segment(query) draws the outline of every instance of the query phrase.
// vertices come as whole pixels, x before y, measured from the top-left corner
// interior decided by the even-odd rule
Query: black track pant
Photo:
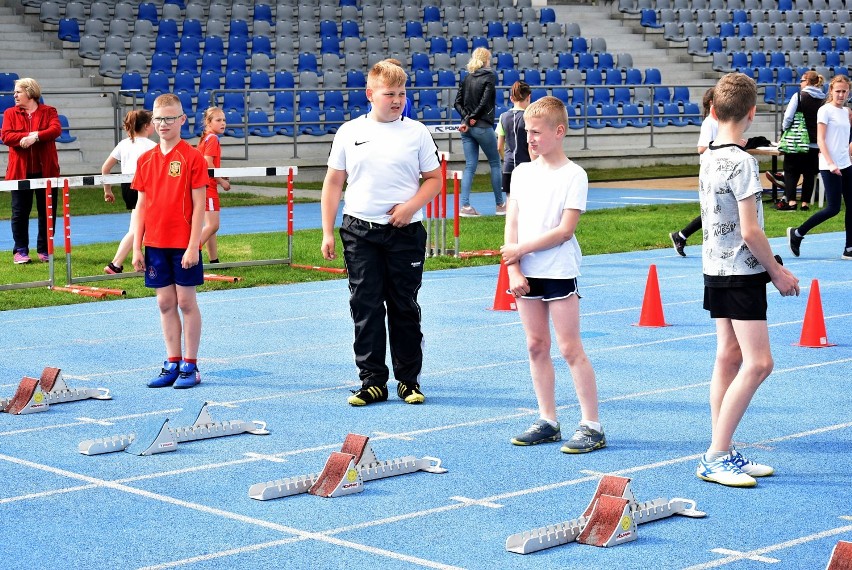
[[[423,357],[420,307],[417,302],[417,295],[422,282],[426,240],[426,232],[421,222],[414,222],[403,228],[370,223],[345,214],[340,230],[350,289],[350,307],[355,329],[354,346],[355,360],[363,386],[384,386],[389,380],[389,371],[385,361],[387,341],[389,337],[393,372],[396,379],[403,384],[417,384],[421,373]],[[387,314],[387,333],[384,325]]]

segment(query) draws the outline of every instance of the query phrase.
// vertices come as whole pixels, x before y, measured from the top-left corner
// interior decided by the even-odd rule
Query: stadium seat
[[[170,80],[174,75],[174,61],[171,55],[161,52],[155,52],[152,57],[150,67],[150,73],[160,72],[164,73]]]
[[[273,119],[275,132],[282,135],[292,137],[294,133],[294,117],[292,108],[280,108],[275,111]]]
[[[271,137],[276,134],[269,123],[269,119],[264,111],[255,109],[248,112],[247,120],[249,124],[248,129],[249,135],[261,136],[262,137]]]
[[[315,108],[302,108],[299,112],[299,134],[304,134],[317,136],[326,134],[320,115],[319,110]]]
[[[223,135],[236,138],[245,138],[246,134],[244,126],[244,119],[242,113],[234,110],[225,112],[227,126]]]
[[[143,2],[138,5],[137,20],[147,20],[156,26],[159,22],[157,6],[152,2]]]
[[[61,143],[70,143],[76,141],[78,137],[70,135],[70,128],[69,124],[68,119],[65,115],[58,115],[60,124],[62,128],[61,134],[56,140],[56,142]]]
[[[137,72],[124,72],[121,77],[120,93],[124,96],[136,98],[140,98],[144,97],[144,86],[141,74]]]
[[[104,77],[115,78],[120,78],[123,73],[121,59],[116,53],[105,53],[101,55],[99,66],[99,74]]]
[[[224,87],[226,89],[245,89],[246,85],[247,74],[245,71],[237,69],[233,69],[225,74]]]
[[[71,18],[64,18],[59,21],[58,28],[58,36],[60,40],[74,43],[78,43],[81,39],[80,32],[80,28],[78,20]]]

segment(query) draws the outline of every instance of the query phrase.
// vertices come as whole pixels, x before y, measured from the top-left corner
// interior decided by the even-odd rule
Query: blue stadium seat
[[[613,90],[613,94],[612,103],[618,105],[623,106],[631,103],[632,99],[629,87],[615,87]]]
[[[274,84],[275,88],[293,88],[295,85],[295,80],[293,75],[290,71],[286,70],[277,70],[274,75]]]
[[[341,38],[351,37],[360,38],[360,34],[359,25],[357,21],[353,20],[344,20],[341,24]]]
[[[299,54],[297,66],[297,72],[310,71],[316,73],[318,72],[318,65],[316,55],[312,53],[304,52]]]
[[[556,22],[555,12],[553,8],[540,8],[540,16],[539,23],[544,24],[551,22]]]
[[[667,87],[660,86],[656,86],[653,90],[653,102],[666,104],[671,102],[672,96],[670,89]]]
[[[501,22],[496,21],[492,21],[487,23],[486,32],[486,37],[490,39],[496,37],[505,37],[505,31]]]
[[[122,95],[137,98],[144,98],[144,86],[141,74],[137,72],[126,72],[122,74],[120,90]],[[0,89],[0,91],[5,91],[5,89]]]
[[[227,112],[230,111],[237,111],[244,114],[246,108],[245,101],[245,97],[243,93],[227,92],[223,94],[222,108]]]
[[[603,78],[601,70],[597,69],[590,69],[585,71],[584,77],[585,79],[585,83],[589,85],[603,85]]]
[[[604,69],[605,80],[605,84],[611,86],[618,86],[623,84],[623,80],[622,75],[620,70],[614,68]]]
[[[625,126],[619,115],[619,107],[614,104],[604,104],[600,109],[600,123],[607,127],[622,128]]]
[[[226,58],[225,67],[226,74],[231,71],[237,70],[238,71],[247,72],[248,67],[247,62],[247,54],[240,52],[230,52]]]
[[[272,57],[273,53],[271,45],[271,39],[267,36],[257,35],[252,37],[252,42],[251,53],[254,54],[262,53]]]
[[[516,69],[505,69],[502,73],[500,85],[505,86],[510,86],[521,79],[520,72]]]
[[[684,104],[684,119],[688,125],[698,126],[702,123],[701,111],[697,103],[687,101]]]
[[[562,75],[561,70],[557,69],[546,69],[544,73],[544,85],[553,86],[559,86],[563,84],[563,79]]]
[[[173,58],[177,56],[176,38],[165,36],[158,36],[155,40],[154,52],[157,52],[169,54]]]
[[[204,47],[203,54],[211,53],[220,55],[224,58],[225,53],[224,44],[224,39],[220,37],[216,36],[206,36],[204,40]]]
[[[629,126],[639,128],[644,128],[650,125],[650,121],[645,116],[639,106],[634,103],[623,105],[622,112],[622,120],[626,126]]]
[[[338,36],[322,36],[320,42],[321,43],[320,50],[320,54],[336,54],[342,57],[342,54],[340,50],[340,40]]]
[[[202,38],[194,36],[182,36],[179,44],[178,51],[179,54],[190,54],[200,59],[202,53],[201,44]]]
[[[822,37],[825,33],[823,24],[819,22],[815,22],[810,24],[809,33],[809,37],[814,38]]]
[[[162,19],[159,24],[157,37],[169,37],[177,41],[180,37],[178,25],[176,20],[168,19]]]
[[[275,123],[274,128],[276,129],[276,133],[287,136],[292,137],[294,133],[294,127],[293,125],[294,117],[292,108],[281,108],[275,110],[273,121]]]
[[[431,70],[430,64],[431,66],[430,60],[428,54],[420,52],[415,52],[411,54],[411,70],[415,72],[419,70]]]
[[[78,20],[71,18],[64,18],[59,21],[58,28],[58,37],[60,40],[74,43],[80,43],[80,26]]]
[[[288,109],[292,111],[295,107],[295,97],[293,91],[276,91],[274,94],[274,100],[273,104],[275,109]]]
[[[223,73],[220,71],[221,67],[219,68],[207,70],[202,72],[199,79],[199,92],[203,90],[213,90],[221,88],[223,80]]]
[[[181,102],[182,110],[183,108],[184,113],[190,116],[194,113],[195,106],[193,102],[193,95],[191,92],[184,90],[176,90],[175,88],[174,92],[178,97]]]
[[[642,84],[642,74],[640,70],[635,68],[629,68],[625,70],[625,79],[624,83],[627,85],[638,85]]]
[[[318,108],[302,108],[299,112],[299,134],[305,134],[318,136],[321,135],[326,134],[323,126]]]
[[[348,96],[347,107],[351,115],[353,108],[357,108],[366,109],[369,105],[366,95],[365,90],[358,90],[350,91]]]
[[[593,87],[592,90],[591,100],[590,103],[595,106],[600,106],[605,104],[609,104],[612,102],[611,99],[610,91],[608,87]]]
[[[299,99],[298,97],[299,108],[309,108],[320,109],[320,99],[318,91],[308,90],[303,91],[299,92]]]
[[[431,56],[437,53],[448,53],[449,49],[449,46],[446,38],[440,36],[436,36],[429,39],[429,52]]]
[[[520,22],[508,22],[507,25],[506,35],[507,39],[511,41],[517,38],[523,38],[525,35],[523,24]]]
[[[332,20],[321,20],[319,24],[319,33],[320,37],[339,37],[338,28],[337,22]]]
[[[366,79],[364,73],[360,70],[352,69],[347,71],[346,80],[346,87],[351,88],[366,88]]]
[[[266,90],[271,88],[270,76],[265,71],[256,70],[250,72],[249,79],[249,88],[253,90]]]
[[[663,27],[663,25],[657,21],[657,11],[653,9],[647,8],[641,10],[640,21],[641,26],[650,28],[654,29],[658,29]]]
[[[332,108],[338,108],[342,109],[346,106],[345,104],[344,95],[342,91],[336,89],[332,90],[324,91],[323,102],[323,109]]]
[[[580,36],[572,37],[571,46],[571,53],[578,54],[585,53],[589,51],[588,47],[588,43],[585,37]]]
[[[423,27],[421,22],[417,21],[408,21],[405,25],[405,38],[418,37],[423,37]]]
[[[578,54],[577,59],[577,69],[584,71],[595,68],[596,64],[595,59],[593,54],[587,52]]]
[[[598,111],[596,106],[589,104],[582,108],[582,113],[585,117],[585,121],[589,128],[599,129],[604,127],[605,125],[600,121]]]
[[[174,77],[174,61],[169,53],[155,52],[152,57],[150,71],[151,73],[160,72],[164,73],[168,79]]]
[[[230,21],[230,25],[228,33],[229,41],[234,38],[240,37],[247,38],[250,36],[249,23],[245,20],[233,19]]]
[[[597,54],[597,62],[596,66],[600,69],[610,69],[615,68],[615,63],[612,54],[606,52],[602,52]]]
[[[574,69],[575,63],[574,55],[570,53],[566,52],[560,52],[557,56],[557,65],[558,69],[563,70],[570,69]]]
[[[429,6],[424,6],[423,11],[423,19],[424,23],[433,22],[441,22],[441,12],[439,6]]]
[[[482,47],[488,49],[490,46],[488,39],[484,36],[475,36],[471,38],[471,52],[477,48]]]
[[[159,22],[157,6],[152,2],[144,2],[139,4],[138,8],[137,17],[138,20],[147,20],[156,26]]]
[[[153,110],[153,104],[155,99],[160,95],[169,91],[165,91],[155,90],[153,91],[149,89],[146,93],[143,100],[143,108],[149,110]]]
[[[59,143],[70,143],[76,141],[78,137],[70,135],[70,128],[69,124],[68,119],[65,115],[58,115],[60,124],[62,128],[61,135],[55,140]]]
[[[224,89],[245,89],[247,76],[246,72],[237,69],[233,69],[225,74]]]
[[[183,21],[183,24],[181,34],[181,38],[194,37],[199,39],[203,37],[203,29],[202,25],[200,21],[196,19],[188,19]]]
[[[328,134],[335,134],[340,127],[346,120],[343,108],[332,107],[324,109],[323,114],[325,122],[325,129]]]
[[[523,70],[523,80],[531,86],[539,86],[543,85],[541,73],[538,69],[528,68]]]
[[[275,21],[273,16],[272,9],[271,5],[259,3],[255,5],[254,12],[254,21],[265,21],[271,24]]]
[[[645,71],[644,80],[644,84],[651,84],[658,85],[662,83],[661,74],[660,70],[656,68],[647,68]]]
[[[252,135],[264,137],[271,137],[276,134],[269,124],[269,119],[265,112],[256,109],[249,112],[247,119],[249,124],[249,135]]]
[[[200,72],[198,55],[191,53],[187,53],[181,52],[177,57],[175,72],[176,76],[182,73],[189,73],[194,80],[200,76]]]
[[[450,40],[450,55],[454,57],[460,53],[472,53],[468,41],[465,37],[459,36],[453,36]],[[79,38],[79,32],[78,35]]]
[[[671,125],[680,127],[689,125],[683,116],[680,107],[677,103],[672,102],[664,104],[664,112],[666,116],[670,117]]]
[[[686,104],[689,100],[690,96],[689,92],[689,88],[684,86],[674,86],[672,92],[671,101],[677,103],[682,104]]]
[[[513,69],[515,65],[514,57],[512,54],[505,52],[498,52],[493,55],[493,59],[495,63],[495,69],[498,73],[503,71],[507,69]]]
[[[185,91],[190,93],[194,96],[198,93],[195,84],[195,77],[191,71],[183,70],[181,71],[177,71],[175,75],[173,88],[175,92],[180,91]]]
[[[245,138],[246,134],[244,126],[244,119],[242,113],[233,110],[225,112],[227,126],[223,135],[236,138]]]
[[[739,38],[752,37],[755,35],[755,32],[753,24],[749,22],[745,22],[737,25],[737,34]]]

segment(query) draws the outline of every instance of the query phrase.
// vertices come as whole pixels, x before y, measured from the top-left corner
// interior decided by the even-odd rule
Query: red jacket
[[[24,108],[17,106],[8,108],[4,113],[2,130],[0,138],[9,148],[8,164],[5,179],[10,180],[26,179],[29,174],[39,173],[44,177],[55,177],[60,175],[58,156],[55,141],[61,134],[62,128],[55,108],[47,105],[39,105],[30,117]],[[39,141],[28,148],[20,148],[20,140],[33,131],[38,131]]]

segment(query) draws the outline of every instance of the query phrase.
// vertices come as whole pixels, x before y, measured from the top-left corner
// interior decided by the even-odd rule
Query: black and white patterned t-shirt
[[[706,285],[723,287],[754,282],[765,270],[749,249],[742,237],[738,201],[747,199],[755,200],[758,222],[762,229],[764,224],[763,209],[761,199],[762,189],[759,178],[759,166],[757,160],[738,146],[732,145],[711,146],[700,157],[699,193],[704,238],[703,247],[703,270]]]

